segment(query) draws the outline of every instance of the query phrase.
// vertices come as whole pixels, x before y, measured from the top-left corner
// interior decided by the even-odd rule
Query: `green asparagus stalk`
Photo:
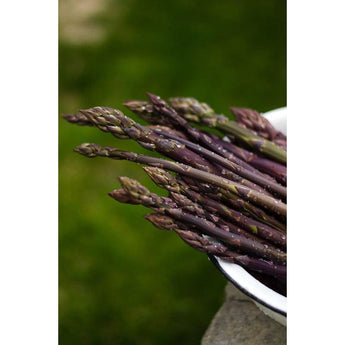
[[[126,160],[170,170],[202,181],[216,185],[237,195],[281,217],[286,217],[286,204],[276,199],[258,192],[242,185],[219,176],[200,170],[196,169],[184,164],[174,162],[159,158],[147,156],[121,150],[111,147],[103,147],[99,145],[86,143],[77,147],[75,151],[90,158],[98,156],[107,157],[115,159],[119,159]]]
[[[193,231],[190,231],[186,225],[172,218],[160,213],[154,213],[144,216],[148,220],[157,228],[165,230],[172,230],[176,232],[182,240],[193,248],[201,252],[218,257],[225,261],[236,263],[249,270],[275,277],[279,279],[286,280],[286,265],[277,265],[272,262],[261,259],[253,258],[230,250],[220,242],[212,240]]]
[[[250,131],[242,127],[234,121],[229,120],[228,118],[222,115],[218,115],[214,113],[213,109],[204,103],[201,103],[193,98],[172,98],[170,100],[174,109],[189,121],[190,121],[202,124],[212,128],[216,128],[226,134],[229,134],[233,136],[239,141],[268,157],[284,164],[286,164],[286,152],[272,142],[265,139],[254,134]]]

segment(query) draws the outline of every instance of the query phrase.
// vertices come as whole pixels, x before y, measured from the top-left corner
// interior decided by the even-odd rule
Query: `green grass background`
[[[156,192],[161,192],[151,182],[139,166],[132,163],[102,159],[89,160],[72,152],[73,147],[83,142],[93,142],[144,152],[137,144],[118,140],[93,128],[73,126],[59,118],[59,344],[198,344],[209,323],[223,301],[226,280],[203,255],[190,249],[172,233],[157,230],[141,217],[150,211],[142,207],[122,205],[111,199],[106,193],[119,187],[117,176],[124,175],[136,178]],[[60,35],[59,48],[59,113],[73,113],[79,109],[99,105],[106,105],[126,111],[122,104],[125,99],[146,99],[145,92],[149,91],[165,98],[176,96],[192,96],[207,102],[219,113],[229,114],[229,105],[251,107],[262,112],[286,105],[286,2],[281,0],[237,1],[164,1],[150,0],[108,1],[104,2],[106,10],[88,19],[85,25],[99,27],[103,33],[102,38],[87,42],[69,40]],[[65,12],[60,12],[60,32],[64,31]]]

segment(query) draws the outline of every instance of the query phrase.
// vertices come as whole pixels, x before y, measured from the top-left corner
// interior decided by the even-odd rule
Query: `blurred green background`
[[[165,98],[176,96],[192,96],[208,103],[219,113],[229,114],[228,106],[252,107],[262,112],[286,105],[286,2],[281,0],[237,1],[162,1],[59,0],[59,113],[74,113],[79,109],[99,105],[116,107],[128,113],[121,103],[127,99],[146,99],[145,92],[149,91]],[[150,211],[142,207],[119,204],[108,196],[107,192],[119,187],[117,176],[124,175],[137,179],[154,191],[162,193],[151,182],[139,166],[132,163],[102,159],[89,160],[74,153],[71,149],[83,142],[94,142],[144,152],[137,144],[118,140],[93,128],[73,126],[59,118],[59,343],[64,344],[198,344],[209,323],[223,301],[226,280],[205,256],[189,248],[172,233],[159,231],[141,217]]]

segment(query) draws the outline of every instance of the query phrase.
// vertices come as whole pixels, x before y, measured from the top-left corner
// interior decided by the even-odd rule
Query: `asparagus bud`
[[[213,184],[225,189],[258,205],[263,207],[279,216],[286,217],[286,204],[278,200],[237,183],[216,175],[200,170],[196,169],[184,164],[174,162],[159,158],[137,154],[132,152],[124,151],[111,147],[103,147],[99,145],[86,143],[79,146],[74,150],[88,157],[94,157],[98,156],[107,157],[115,159],[123,159],[166,169],[209,183]]]
[[[258,112],[250,109],[243,108],[231,107],[231,110],[236,118],[237,122],[244,127],[252,131],[262,137],[273,142],[284,150],[286,151],[286,136],[281,132],[274,128],[270,122]]]
[[[187,200],[177,201],[175,197],[174,200],[179,204],[187,204],[191,201],[198,203],[203,206],[203,208],[212,213],[216,213],[236,224],[251,233],[280,246],[286,247],[286,235],[268,225],[246,216],[241,213],[230,208],[223,204],[205,196],[199,192],[191,190],[187,184],[182,181],[179,181],[166,171],[165,170],[153,167],[144,167],[145,171],[154,182],[159,186],[166,189],[175,195],[183,195],[187,196]]]
[[[186,225],[166,215],[158,213],[145,215],[145,218],[151,222],[155,227],[164,230],[172,230],[176,232],[182,240],[195,249],[210,255],[214,255],[226,261],[237,263],[246,269],[272,276],[282,280],[286,279],[286,265],[277,265],[270,261],[254,258],[229,250],[225,245],[218,241],[212,240],[199,234],[194,231],[190,231]]]
[[[211,108],[193,98],[172,98],[170,100],[174,108],[189,121],[197,122],[212,128],[216,128],[225,133],[234,136],[239,141],[268,157],[276,160],[282,163],[286,164],[286,152],[272,142],[265,139],[254,134],[250,131],[242,127],[235,122],[222,115],[217,115],[213,113]]]

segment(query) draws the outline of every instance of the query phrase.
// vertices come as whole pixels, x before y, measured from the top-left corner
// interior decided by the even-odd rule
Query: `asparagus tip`
[[[169,173],[163,169],[155,167],[148,166],[144,166],[143,169],[155,184],[162,188],[166,188],[168,186],[175,189],[176,192],[179,192],[179,188],[178,184],[174,183],[175,178]]]
[[[147,97],[152,101],[153,100],[158,99],[156,98],[160,99],[160,97],[153,94],[149,92],[146,92]]]
[[[108,195],[117,201],[121,203],[132,204],[141,204],[136,200],[123,189],[117,189],[119,190],[114,190],[108,193]]]
[[[138,195],[136,194],[146,195],[150,193],[150,192],[147,188],[140,184],[137,180],[124,176],[119,176],[118,178],[122,186],[127,193],[133,194]]]
[[[173,230],[175,224],[172,218],[167,216],[163,214],[157,213],[151,213],[153,214],[148,214],[143,217],[148,220],[157,228],[163,230]]]
[[[154,106],[165,106],[166,104],[166,103],[160,96],[152,94],[153,93],[146,92],[147,95],[149,99]]]
[[[74,151],[85,156],[92,157],[96,157],[96,153],[100,151],[101,147],[100,145],[92,143],[84,143],[74,148]]]
[[[128,100],[124,102],[123,101],[123,105],[127,107],[127,108],[131,110],[134,109],[134,110],[137,109],[144,107],[148,105],[148,102],[144,101],[136,100]]]

